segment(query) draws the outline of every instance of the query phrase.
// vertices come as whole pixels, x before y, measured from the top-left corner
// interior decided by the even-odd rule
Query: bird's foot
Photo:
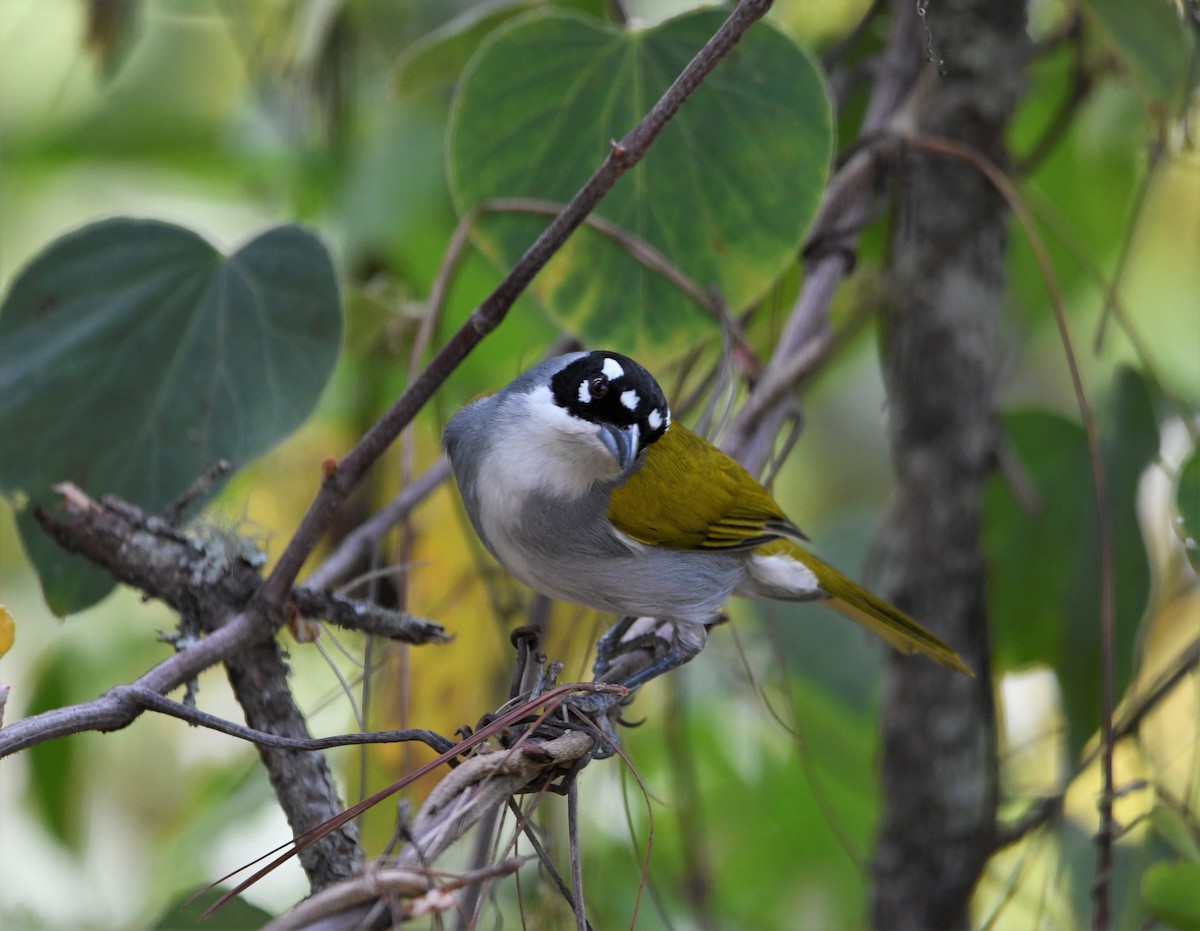
[[[674,626],[669,622],[661,622],[654,618],[626,616],[620,619],[598,642],[593,671],[595,681],[622,683],[640,668],[656,661],[669,652],[674,636]]]
[[[632,691],[662,674],[686,663],[700,652],[707,640],[707,625],[668,621],[647,617],[624,617],[604,635],[597,649],[597,658],[593,668],[595,681],[621,684]],[[590,692],[567,699],[569,707],[596,727],[607,746],[597,747],[596,758],[604,758],[613,754],[619,743],[616,733],[616,724],[632,726],[621,718],[622,711],[632,700],[632,694],[623,696],[599,692]],[[719,615],[710,623],[715,624],[727,619],[725,615]]]

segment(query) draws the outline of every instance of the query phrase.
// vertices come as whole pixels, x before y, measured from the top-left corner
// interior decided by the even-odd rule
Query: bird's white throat
[[[619,465],[599,437],[597,425],[572,415],[556,404],[548,387],[541,386],[515,400],[526,409],[516,417],[506,420],[505,429],[520,429],[522,435],[507,443],[501,435],[486,454],[479,473],[480,518],[489,534],[516,523],[530,494],[575,501],[593,489],[597,483],[617,478],[620,473]]]

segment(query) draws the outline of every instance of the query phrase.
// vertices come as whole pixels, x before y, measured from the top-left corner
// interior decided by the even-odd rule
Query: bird
[[[724,618],[723,609],[732,596],[790,601],[820,601],[878,635],[904,653],[920,653],[954,671],[974,675],[957,652],[913,619],[806,549],[807,538],[785,514],[770,492],[731,456],[672,418],[667,398],[654,376],[635,360],[614,351],[594,350],[563,354],[533,366],[504,387],[467,403],[448,422],[442,439],[471,524],[488,551],[512,575],[540,594],[623,617],[620,637],[636,618],[653,619],[673,632],[667,652],[622,682],[630,690],[691,660],[705,645],[708,628]]]

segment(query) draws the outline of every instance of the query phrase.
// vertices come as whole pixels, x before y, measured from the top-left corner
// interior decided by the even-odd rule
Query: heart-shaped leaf
[[[738,309],[760,298],[794,256],[820,202],[832,145],[831,109],[822,78],[809,56],[769,24],[760,23],[728,54],[663,131],[645,159],[613,189],[596,212],[655,247],[702,287],[718,286],[729,305]],[[460,212],[496,197],[517,197],[566,202],[606,155],[611,140],[623,137],[647,111],[724,20],[719,11],[683,15],[652,29],[615,31],[573,14],[537,11],[499,28],[472,58],[454,103],[449,146],[451,188]],[[596,230],[582,228],[540,274],[533,287],[558,322],[590,344],[613,343],[634,349],[694,338],[696,324],[711,319],[687,297]],[[503,268],[513,265],[549,220],[542,216],[485,216],[476,227],[478,246]]]
[[[998,478],[989,483],[985,499],[985,547],[990,563],[989,608],[993,618],[996,655],[1002,669],[1038,662],[1049,665],[1059,676],[1067,719],[1069,752],[1074,759],[1099,725],[1101,709],[1096,681],[1100,667],[1100,583],[1097,569],[1099,534],[1090,461],[1082,427],[1048,411],[1026,411],[1005,417],[1005,434],[1036,500],[1032,505],[1018,501],[1008,483]],[[1145,380],[1130,369],[1117,376],[1114,393],[1101,418],[1114,566],[1116,685],[1119,694],[1129,682],[1135,669],[1137,636],[1149,593],[1149,569],[1136,512],[1137,487],[1143,472],[1158,453],[1158,430]]]
[[[227,257],[193,231],[160,222],[116,218],[88,226],[57,240],[17,276],[0,312],[0,491],[34,505],[49,501],[53,484],[72,480],[94,495],[113,492],[154,512],[166,505],[219,458],[241,465],[285,437],[309,415],[335,363],[341,340],[340,296],[328,250],[311,234],[293,225],[271,229]],[[17,518],[24,543],[39,573],[48,604],[58,614],[79,611],[110,590],[112,582],[59,549],[43,535],[25,506]]]

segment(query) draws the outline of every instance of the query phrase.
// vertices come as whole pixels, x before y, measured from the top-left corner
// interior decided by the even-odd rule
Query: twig
[[[316,751],[352,745],[416,741],[424,743],[440,754],[454,747],[454,742],[435,732],[423,729],[408,729],[377,732],[359,732],[322,738],[302,738],[282,736],[242,725],[172,700],[154,691],[135,685],[117,686],[110,694],[129,699],[145,709],[175,717],[192,725],[214,730],[252,743],[292,750]]]
[[[876,184],[896,144],[884,131],[912,118],[910,112],[924,96],[924,88],[916,83],[917,71],[900,43],[890,42],[880,69],[888,77],[875,83],[858,138],[866,141],[829,180],[805,253],[805,274],[803,284],[760,380],[732,424],[723,445],[753,473],[761,472],[784,416],[785,397],[826,353],[829,328],[829,307],[840,284],[853,268],[858,234],[872,219]],[[797,362],[799,354],[808,358]]]
[[[1119,740],[1136,732],[1144,718],[1191,673],[1200,667],[1200,637],[1197,637],[1173,658],[1170,664],[1160,672],[1144,693],[1133,697],[1127,710],[1113,726],[1113,740]],[[1089,765],[1095,758],[1099,750],[1092,750],[1084,760],[1083,766]]]
[[[341,627],[384,637],[397,641],[417,645],[431,643],[449,643],[453,638],[440,623],[416,616],[407,612],[391,610],[370,602],[348,599],[330,592],[315,591],[305,585],[292,589],[291,601],[303,615],[324,620]]]
[[[1065,792],[1040,798],[1017,822],[1010,825],[998,825],[994,840],[994,851],[998,852],[1016,843],[1033,831],[1043,826],[1060,815],[1065,798]]]
[[[54,709],[11,723],[0,731],[0,758],[46,741],[85,731],[111,732],[128,726],[143,712],[142,706],[125,698],[116,689],[90,701]],[[182,686],[205,670],[222,662],[227,655],[250,647],[265,637],[256,612],[246,610],[237,614],[219,630],[204,637],[196,644],[173,655],[131,684],[164,695]]]
[[[311,927],[318,921],[361,904],[389,895],[412,899],[436,893],[430,902],[452,904],[454,900],[448,894],[470,884],[514,873],[534,857],[513,857],[487,867],[455,875],[448,881],[435,886],[432,871],[398,867],[374,867],[309,897],[282,916],[264,926],[271,931],[296,931]],[[417,903],[412,903],[410,917],[425,913]]]
[[[335,550],[304,580],[303,587],[318,589],[332,588],[344,583],[363,553],[376,544],[451,475],[449,461],[442,455],[421,476],[401,491],[386,505],[344,537]]]
[[[578,830],[578,781],[572,780],[568,788],[567,803],[568,831],[568,843],[570,858],[575,920],[577,931],[586,931],[588,925],[583,887],[581,854]]]
[[[813,351],[807,348],[810,342],[823,340],[829,327],[829,309],[837,289],[853,269],[859,232],[873,220],[876,186],[896,147],[890,133],[906,131],[929,93],[930,83],[920,81],[921,62],[911,54],[910,42],[916,17],[913,4],[896,6],[888,42],[877,66],[879,79],[875,81],[860,128],[859,138],[862,142],[829,181],[805,251],[803,284],[762,376],[722,444],[752,472],[758,475],[769,456],[771,447],[787,413],[784,395],[796,385],[788,380],[809,374],[805,367],[791,361],[794,355]],[[778,397],[774,404],[765,404],[756,396],[770,393]]]
[[[185,513],[197,500],[206,495],[215,483],[233,470],[234,466],[229,460],[220,459],[211,466],[200,476],[179,496],[164,508],[161,515],[166,522],[172,525],[177,525]]]
[[[1063,99],[1044,130],[1025,155],[1014,158],[1014,174],[1025,175],[1033,173],[1056,148],[1071,125],[1082,104],[1089,97],[1095,78],[1084,61],[1082,19],[1077,12],[1068,26],[1061,34],[1061,38],[1053,37],[1056,42],[1071,41],[1075,48],[1075,60],[1070,84]]]
[[[1161,130],[1151,147],[1146,165],[1133,199],[1130,221],[1126,225],[1115,267],[1110,280],[1105,286],[1104,301],[1094,339],[1094,351],[1098,354],[1102,352],[1109,321],[1117,304],[1117,296],[1121,288],[1142,217],[1159,166],[1166,151],[1165,130]]]
[[[516,819],[520,829],[530,843],[543,867],[560,893],[571,908],[575,913],[575,900],[570,889],[561,875],[549,854],[542,845],[529,823],[528,818],[513,799],[509,799],[507,804]],[[590,924],[586,924],[587,931],[592,931]]]
[[[663,731],[667,761],[680,843],[683,872],[682,883],[688,907],[698,928],[715,924],[712,913],[712,890],[711,837],[708,833],[704,808],[697,783],[695,746],[685,736],[687,715],[680,677],[667,677],[667,703]]]

